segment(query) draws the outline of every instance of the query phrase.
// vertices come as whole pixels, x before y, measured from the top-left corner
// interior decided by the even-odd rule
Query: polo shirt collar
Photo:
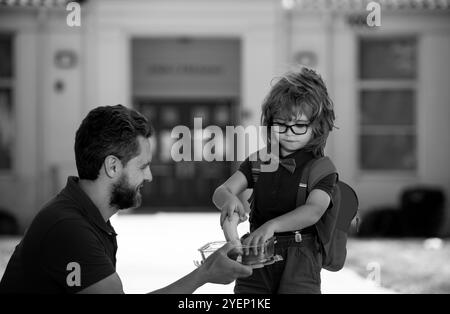
[[[90,222],[94,224],[109,235],[117,236],[117,234],[112,226],[109,221],[105,222],[104,219],[99,210],[86,193],[80,188],[79,183],[79,178],[74,176],[68,176],[66,187],[63,189],[62,194],[68,197],[72,200],[78,205],[77,208],[88,220]]]

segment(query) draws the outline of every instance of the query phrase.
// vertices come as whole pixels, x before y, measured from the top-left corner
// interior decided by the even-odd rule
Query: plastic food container
[[[254,268],[258,268],[275,263],[276,262],[282,260],[281,256],[274,254],[274,247],[275,241],[273,237],[263,245],[259,246],[238,245],[235,250],[229,251],[229,256],[239,262],[245,265],[251,266]],[[206,244],[199,249],[202,259],[202,261],[206,260],[210,255],[227,243],[228,242],[222,241],[217,241],[215,242],[211,242]],[[197,266],[201,263],[196,263]]]

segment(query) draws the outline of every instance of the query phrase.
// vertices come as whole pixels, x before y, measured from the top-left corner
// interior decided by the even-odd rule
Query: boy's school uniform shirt
[[[292,165],[292,158],[295,162],[295,169],[293,173],[285,167],[280,164],[277,170],[273,172],[260,172],[257,182],[254,185],[252,173],[252,165],[249,158],[242,162],[238,170],[243,173],[247,180],[249,189],[254,189],[254,197],[255,205],[250,214],[250,228],[252,232],[266,222],[293,210],[298,206],[296,206],[298,187],[302,172],[307,163],[314,158],[313,153],[301,149],[289,155],[280,158],[281,161],[288,161]],[[336,185],[338,177],[336,174],[330,174],[317,183],[312,189],[319,189],[331,196]],[[314,233],[315,229],[313,225],[303,230],[303,233]]]

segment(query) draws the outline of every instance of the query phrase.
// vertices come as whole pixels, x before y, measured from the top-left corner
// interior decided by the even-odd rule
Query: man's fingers
[[[231,268],[233,272],[238,278],[241,277],[246,277],[251,275],[253,271],[252,267],[250,266],[244,265],[240,263],[230,259],[229,262],[229,263],[233,263],[232,264]]]
[[[243,277],[247,277],[251,275],[252,275],[253,270],[252,267],[240,264],[240,263],[235,262],[234,272],[235,272],[238,278]]]
[[[231,259],[235,261],[239,258],[238,257],[242,255],[241,249],[238,247],[236,247],[234,248],[227,253],[227,256]]]

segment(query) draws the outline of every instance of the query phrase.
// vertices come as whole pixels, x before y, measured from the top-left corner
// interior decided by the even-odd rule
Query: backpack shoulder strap
[[[251,171],[253,183],[253,190],[248,200],[249,205],[251,209],[253,209],[255,205],[255,193],[254,188],[258,180],[261,170],[261,165],[262,161],[259,157],[259,152],[255,152],[249,156],[249,160],[251,168]]]
[[[270,159],[274,157],[269,154],[263,149],[260,150],[249,155],[248,159],[250,163],[252,175],[253,182],[254,186],[258,180],[260,174],[263,169],[262,170],[262,165],[265,164],[270,163]]]
[[[261,170],[261,160],[259,157],[259,155],[257,151],[249,156],[249,160],[251,168],[252,177],[253,181],[253,186],[255,185],[259,177]]]
[[[335,173],[337,174],[337,170],[329,157],[322,157],[317,159],[313,159],[307,163],[303,170],[298,188],[297,199],[297,207],[306,203],[307,195],[315,185],[328,175]]]
[[[329,157],[321,157],[314,162],[311,168],[310,173],[308,179],[308,188],[312,188],[319,182],[327,176],[331,174],[337,174],[337,171],[335,166]]]

